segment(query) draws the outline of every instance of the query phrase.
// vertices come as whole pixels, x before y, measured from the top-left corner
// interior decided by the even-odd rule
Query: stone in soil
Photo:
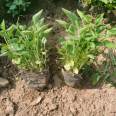
[[[26,82],[29,87],[33,89],[40,90],[42,90],[48,86],[48,77],[47,76],[43,74],[39,74],[31,72],[30,72],[23,74],[23,78]]]
[[[80,75],[76,75],[76,76],[72,74],[74,73],[62,70],[62,73],[64,77],[64,80],[66,84],[67,85],[71,87],[75,87],[73,88],[78,87],[80,87],[82,85],[80,84],[82,79]]]
[[[9,81],[7,79],[3,78],[0,77],[0,88],[7,87],[9,83]]]
[[[52,111],[57,109],[58,107],[59,106],[55,104],[51,104],[49,108],[49,111]]]
[[[59,76],[55,74],[53,77],[54,82],[54,86],[59,87],[60,87],[64,84],[63,80],[61,80]]]

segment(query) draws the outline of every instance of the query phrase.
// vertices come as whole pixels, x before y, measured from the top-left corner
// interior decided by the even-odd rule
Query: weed
[[[22,12],[25,12],[31,3],[29,0],[6,0],[5,6],[7,7],[5,8],[9,8],[8,9],[7,13],[12,15],[13,17],[19,15],[17,16],[21,15]]]

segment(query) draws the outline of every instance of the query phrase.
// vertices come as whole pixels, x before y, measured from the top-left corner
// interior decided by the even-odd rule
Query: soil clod
[[[27,84],[30,88],[38,90],[42,90],[46,88],[48,85],[48,77],[46,75],[32,72],[28,72],[23,75],[23,79],[25,80]]]
[[[10,82],[6,79],[0,77],[0,88],[7,87],[9,83]]]

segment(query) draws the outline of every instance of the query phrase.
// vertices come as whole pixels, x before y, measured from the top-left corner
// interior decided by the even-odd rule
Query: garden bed
[[[26,78],[34,79],[35,75],[34,73],[33,73],[22,71],[17,72],[16,67],[13,66],[7,58],[5,59],[1,60],[1,65],[3,77],[9,79],[11,83],[9,84],[11,85],[6,88],[2,88],[1,90],[0,97],[0,104],[1,102],[0,109],[0,116],[51,116],[80,116],[85,116],[83,115],[90,116],[94,115],[99,116],[104,116],[102,115],[109,116],[115,116],[116,114],[116,108],[115,110],[116,104],[116,89],[109,84],[105,84],[101,86],[96,87],[92,87],[88,82],[87,80],[83,81],[83,86],[78,88],[74,88],[63,85],[59,87],[54,86],[56,85],[49,84],[44,90],[45,91],[39,91],[35,89],[30,88],[27,84],[27,82]],[[53,74],[53,75],[57,72],[57,68],[55,66],[52,70],[54,69]],[[6,64],[5,67],[7,68],[3,68],[4,66],[2,65]],[[42,78],[40,77],[38,76],[38,78]],[[9,61],[8,62],[8,63],[5,62]],[[15,74],[13,73],[16,72]]]
[[[89,71],[82,75],[77,75],[80,77],[79,79],[75,78],[77,86],[72,86],[75,82],[73,83],[74,80],[65,77],[65,84],[62,72],[62,68],[61,63],[59,59],[60,55],[58,52],[59,47],[58,42],[59,37],[67,35],[66,33],[58,24],[55,20],[58,19],[66,19],[66,18],[61,10],[62,6],[63,7],[72,11],[77,9],[79,6],[76,1],[64,0],[60,2],[61,1],[50,0],[52,1],[45,0],[45,3],[40,0],[38,0],[37,5],[36,2],[32,2],[32,10],[30,14],[24,15],[20,17],[20,21],[24,24],[30,21],[30,17],[39,9],[44,9],[43,17],[44,16],[46,22],[49,26],[53,27],[52,33],[48,37],[47,46],[49,50],[47,56],[48,60],[46,61],[47,66],[46,70],[38,73],[34,70],[32,71],[20,69],[13,65],[9,59],[9,58],[0,56],[0,78],[6,79],[5,83],[6,85],[2,88],[0,88],[0,116],[116,116],[116,90],[114,86],[104,81],[95,86],[90,83]],[[106,72],[106,74],[114,71],[111,66],[111,69],[106,69],[110,72]],[[8,18],[8,26],[12,22],[9,17]],[[100,59],[99,64],[104,57],[99,57],[98,60]],[[113,40],[115,43],[116,39],[114,36]],[[100,66],[96,68],[101,68]],[[72,82],[67,82],[70,80]],[[42,4],[38,3],[42,2]],[[69,85],[73,87],[69,87]],[[4,43],[4,41],[1,42]],[[78,83],[79,81],[79,87]],[[30,27],[29,30],[30,32]]]

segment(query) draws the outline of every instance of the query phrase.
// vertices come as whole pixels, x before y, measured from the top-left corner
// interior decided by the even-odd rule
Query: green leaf
[[[94,75],[93,73],[92,80],[92,84],[95,85],[98,83],[101,77],[99,73],[95,73]]]
[[[15,4],[12,4],[9,9],[10,10],[15,10],[17,8]]]
[[[3,20],[1,24],[1,28],[4,32],[6,30],[5,21]]]
[[[90,15],[86,15],[82,12],[79,10],[77,10],[77,12],[83,22],[84,21],[86,23],[88,23],[92,21],[92,17]]]
[[[107,34],[110,36],[116,36],[116,27],[113,27],[113,28],[107,31]]]
[[[41,18],[38,23],[39,23],[40,26],[44,24],[44,18]]]
[[[47,41],[47,39],[46,38],[42,38],[42,43],[45,45]]]
[[[106,41],[103,42],[103,44],[105,47],[115,49],[116,47],[116,43],[112,43],[112,42],[106,40]]]
[[[70,25],[67,30],[67,32],[71,33],[69,34],[74,34],[75,33],[75,29],[73,25]]]
[[[64,67],[66,71],[69,71],[71,68],[70,64],[65,64]]]
[[[95,57],[95,56],[91,54],[87,56],[91,59],[94,59]]]
[[[7,30],[9,37],[13,36],[12,37],[14,36],[14,33],[13,33],[16,28],[16,26],[15,25],[11,25]]]
[[[32,18],[33,23],[36,24],[38,23],[41,17],[43,10],[40,10],[39,12],[35,14]]]
[[[106,4],[110,3],[109,2],[109,0],[99,0]]]
[[[58,22],[62,27],[66,28],[66,27],[68,23],[66,21],[60,20],[56,20],[56,22]]]
[[[99,14],[101,15],[97,17],[95,21],[96,25],[101,25],[102,23],[104,14]]]
[[[73,71],[74,74],[79,74],[79,70],[76,68],[74,68]]]
[[[74,13],[63,8],[62,9],[65,14],[73,24],[77,23],[78,20],[78,26],[79,24],[79,19]]]
[[[21,63],[21,59],[19,58],[15,58],[17,59],[12,59],[12,63],[15,64],[19,65]]]
[[[26,35],[30,35],[31,33],[31,31],[27,30],[21,32],[23,33],[21,34]]]
[[[47,34],[51,32],[52,30],[52,28],[48,28],[50,29],[46,29],[44,32],[44,34]]]
[[[116,78],[116,72],[113,72],[112,75],[113,78]]]

